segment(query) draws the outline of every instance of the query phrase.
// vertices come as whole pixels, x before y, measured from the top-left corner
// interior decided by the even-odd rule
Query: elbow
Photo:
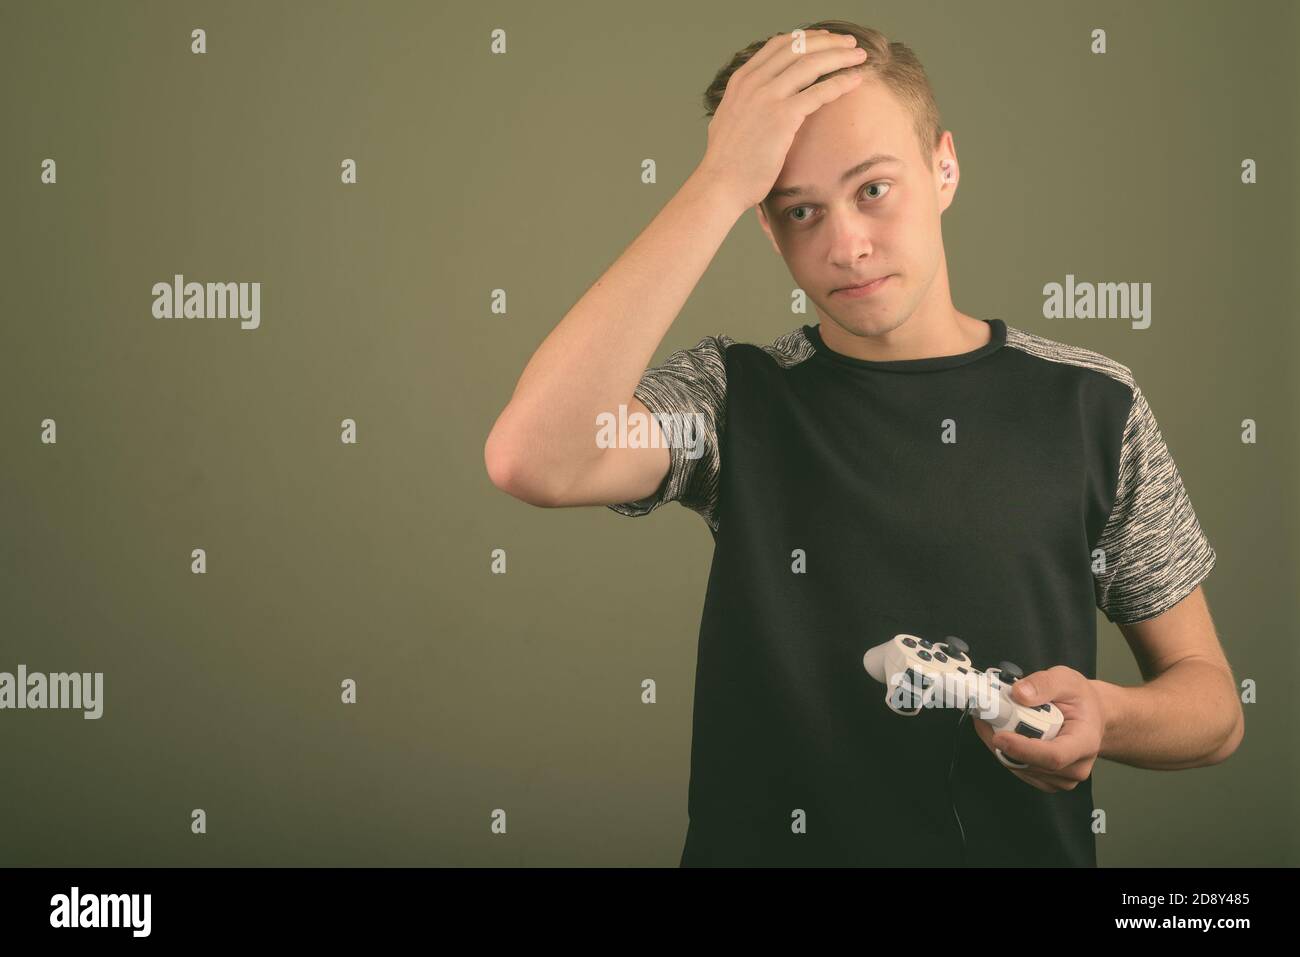
[[[1207,761],[1207,765],[1219,764],[1226,760],[1235,753],[1244,738],[1244,716],[1239,702],[1237,703],[1236,714],[1236,720],[1232,729],[1223,743],[1211,756]]]
[[[496,488],[528,504],[543,507],[550,505],[546,491],[530,478],[515,445],[495,427],[487,438],[484,448],[484,463],[490,480]]]
[[[497,430],[493,429],[487,438],[484,448],[484,462],[490,480],[496,488],[509,493],[514,479],[514,467],[510,452],[501,438]]]

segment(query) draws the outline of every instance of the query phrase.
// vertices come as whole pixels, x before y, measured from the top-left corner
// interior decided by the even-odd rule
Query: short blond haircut
[[[867,51],[867,60],[860,64],[837,69],[820,78],[815,83],[849,71],[860,71],[883,82],[912,114],[913,124],[923,159],[929,163],[939,145],[943,132],[938,106],[927,74],[913,50],[904,43],[890,40],[877,30],[843,20],[825,20],[800,26],[804,31],[823,30],[855,36],[858,46]],[[755,41],[733,55],[729,63],[718,72],[704,94],[705,116],[712,116],[721,102],[728,82],[733,73],[753,56],[769,38]]]

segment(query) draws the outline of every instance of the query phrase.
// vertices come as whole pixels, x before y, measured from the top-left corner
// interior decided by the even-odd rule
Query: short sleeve
[[[608,505],[610,509],[627,516],[642,516],[669,502],[676,501],[702,515],[713,531],[717,532],[721,463],[720,448],[725,419],[727,383],[725,352],[734,340],[722,335],[703,337],[695,346],[670,353],[661,365],[646,369],[634,393],[656,419],[669,449],[671,467],[657,491],[642,500]]]
[[[1096,546],[1103,551],[1105,571],[1093,575],[1097,605],[1112,623],[1131,624],[1160,615],[1184,599],[1207,577],[1217,557],[1200,525],[1180,475],[1143,393],[1134,383],[1134,396],[1123,435],[1115,503]]]

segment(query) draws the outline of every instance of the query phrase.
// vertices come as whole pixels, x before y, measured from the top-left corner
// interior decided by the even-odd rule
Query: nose
[[[827,234],[829,238],[828,259],[833,266],[855,269],[860,260],[870,259],[874,252],[874,244],[870,234],[866,218],[858,214],[829,214]]]

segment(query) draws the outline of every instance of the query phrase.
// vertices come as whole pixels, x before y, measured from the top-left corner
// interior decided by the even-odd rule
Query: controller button
[[[933,646],[933,642],[922,638],[920,643],[922,647],[928,649]]]
[[[916,641],[911,638],[904,638],[902,643],[908,647],[916,647]]]
[[[943,652],[937,651],[934,654],[934,659],[940,662],[947,662],[949,659]]]
[[[1037,738],[1042,738],[1043,732],[1035,727],[1031,726],[1024,722],[1019,722],[1015,729],[1015,733],[1028,737]]]
[[[919,658],[926,661],[932,660],[932,655],[928,652],[924,650],[921,650],[917,653]]]
[[[933,681],[930,677],[918,673],[909,667],[905,673],[913,687],[920,686],[923,690],[929,688]]]
[[[963,666],[959,666],[958,665],[957,670],[962,673],[965,674],[969,673],[967,669]]]

